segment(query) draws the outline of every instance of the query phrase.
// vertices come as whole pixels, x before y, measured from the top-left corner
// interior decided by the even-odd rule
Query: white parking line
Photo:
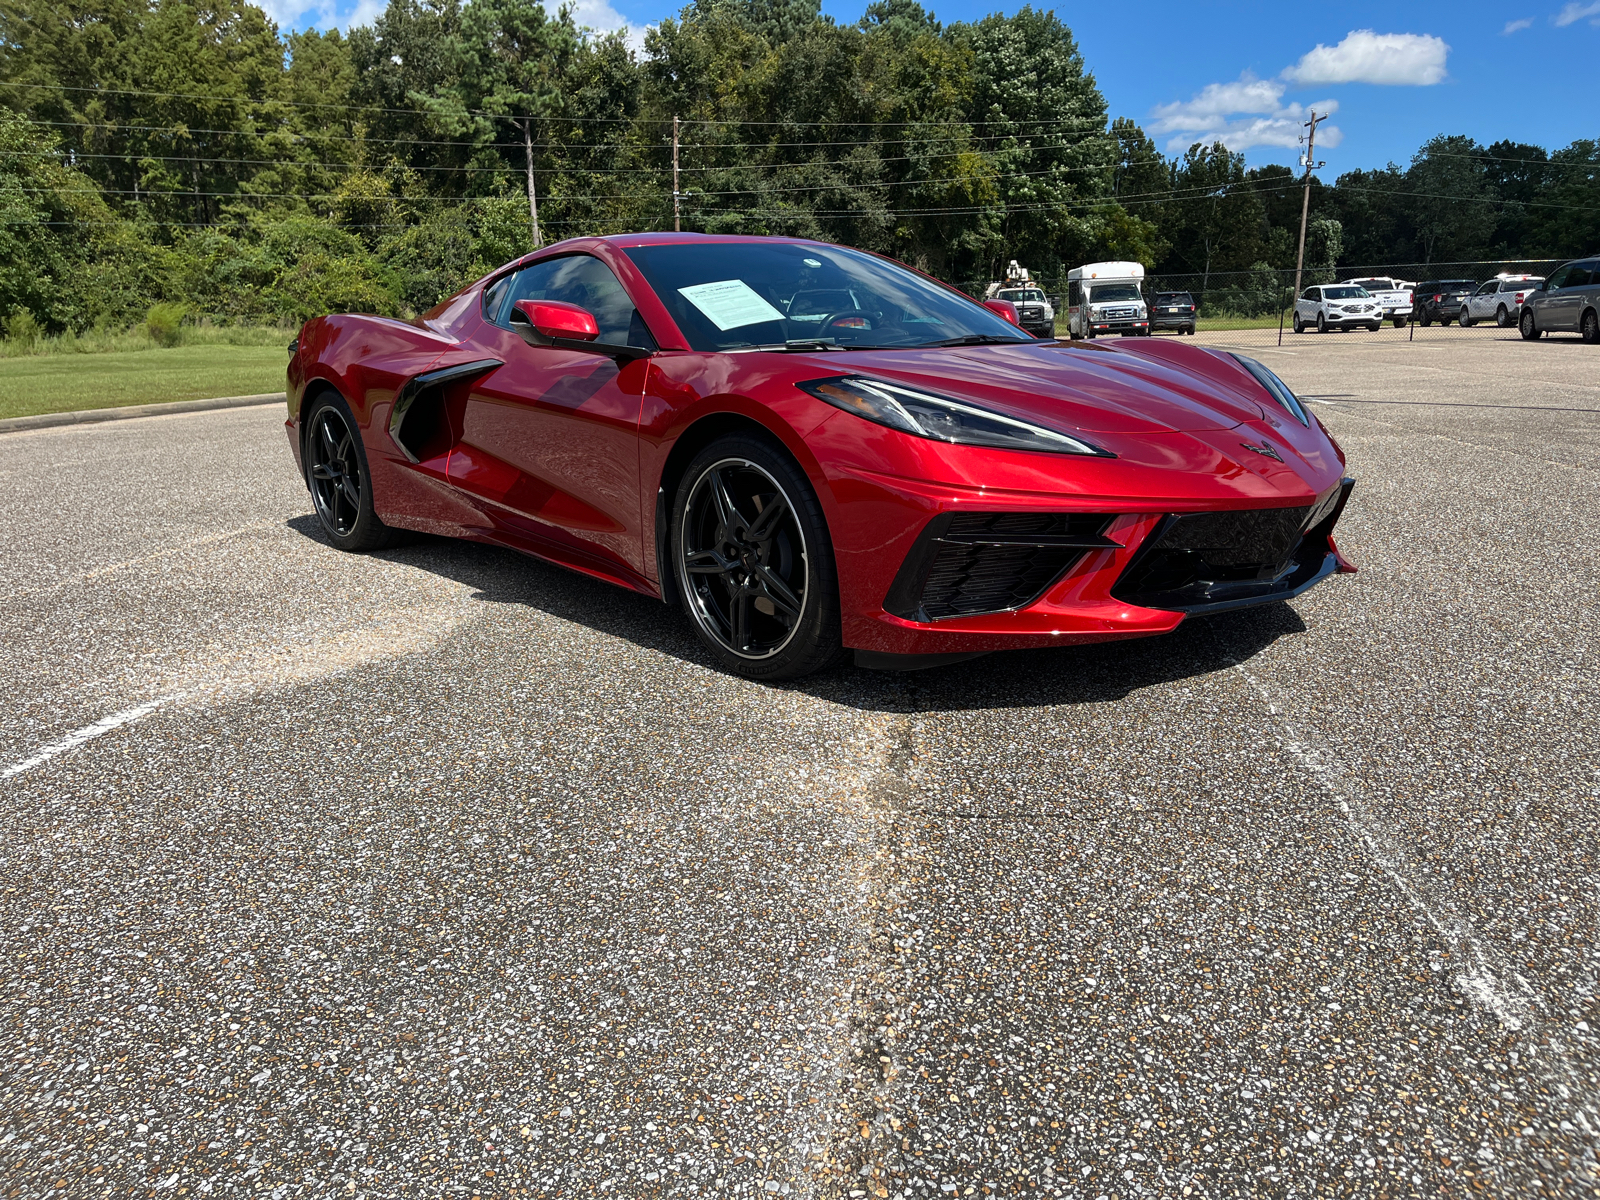
[[[0,778],[7,778],[26,771],[110,731],[138,720],[161,706],[180,698],[176,695],[167,695],[110,715],[92,724],[73,731],[57,741],[47,744],[30,757],[10,765],[0,772]]]

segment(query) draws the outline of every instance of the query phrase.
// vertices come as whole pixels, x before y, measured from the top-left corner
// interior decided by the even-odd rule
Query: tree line
[[[821,16],[818,0],[697,0],[647,34],[642,52],[530,0],[393,0],[369,28],[282,34],[257,6],[174,0],[0,0],[0,321],[20,315],[53,331],[129,322],[160,300],[218,320],[297,320],[323,310],[416,312],[539,240],[683,225],[687,230],[811,236],[873,249],[968,286],[990,279],[1013,257],[1049,281],[1084,260],[1135,259],[1164,274],[1222,275],[1294,266],[1301,182],[1287,166],[1250,167],[1219,143],[1167,158],[1133,120],[1112,118],[1066,24],[1034,7],[973,22],[941,23],[914,0],[876,0],[855,25]],[[1595,141],[1557,150],[1444,135],[1423,145],[1412,163],[1313,183],[1307,257],[1316,269],[1384,263],[1559,256],[1588,252],[1599,243]],[[678,195],[674,198],[673,129],[677,122]]]

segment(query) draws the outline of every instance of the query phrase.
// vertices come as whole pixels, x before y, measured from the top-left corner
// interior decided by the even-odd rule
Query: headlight
[[[1272,395],[1275,400],[1304,426],[1309,427],[1310,421],[1305,409],[1289,388],[1272,372],[1258,361],[1235,353],[1233,357]]]
[[[1109,452],[1075,438],[984,409],[902,385],[859,376],[841,376],[798,383],[798,387],[822,401],[870,421],[915,436],[950,443],[994,448],[1115,457]]]

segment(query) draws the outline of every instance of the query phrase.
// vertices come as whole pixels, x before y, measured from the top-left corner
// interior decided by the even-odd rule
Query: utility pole
[[[673,183],[674,232],[681,231],[679,167],[679,119],[676,114],[673,119],[672,149]]]
[[[520,123],[524,137],[527,185],[532,233],[532,248],[536,250],[542,245],[538,219],[535,181],[533,165],[533,152],[531,140],[531,117],[522,119]]]
[[[1309,130],[1305,159],[1304,188],[1296,273],[1291,306],[1298,300],[1301,289],[1308,216],[1311,175],[1312,170],[1326,164],[1314,160],[1315,129],[1319,123],[1328,119],[1329,114],[1317,115],[1313,110],[1309,121],[1304,124]]]

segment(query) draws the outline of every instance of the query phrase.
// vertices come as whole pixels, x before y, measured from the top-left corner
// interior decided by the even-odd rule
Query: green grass
[[[0,358],[0,418],[203,398],[276,392],[284,390],[288,338],[279,337],[272,345],[197,345],[100,353],[66,353]]]

